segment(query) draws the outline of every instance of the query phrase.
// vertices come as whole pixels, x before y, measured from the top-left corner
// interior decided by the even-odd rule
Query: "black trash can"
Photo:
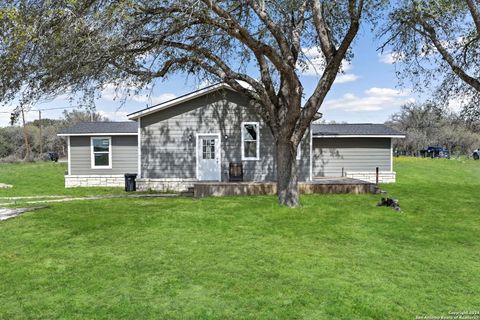
[[[130,174],[128,173],[124,175],[125,177],[125,191],[127,192],[131,192],[136,191],[136,178],[137,174]]]

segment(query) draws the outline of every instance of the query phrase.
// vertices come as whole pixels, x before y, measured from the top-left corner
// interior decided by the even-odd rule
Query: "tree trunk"
[[[278,140],[276,145],[277,173],[277,191],[279,204],[291,207],[299,207],[299,201],[298,183],[296,157],[296,149],[291,141],[287,140],[287,141]]]

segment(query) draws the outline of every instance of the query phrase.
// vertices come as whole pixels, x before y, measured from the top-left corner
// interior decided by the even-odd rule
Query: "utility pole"
[[[39,120],[39,141],[40,153],[40,157],[43,153],[43,152],[42,129],[43,125],[42,124],[41,110],[38,110]]]
[[[28,162],[30,159],[30,149],[28,139],[28,135],[27,135],[25,119],[24,110],[23,105],[21,108],[21,112],[22,118],[23,128],[25,144],[26,152],[25,158]]]

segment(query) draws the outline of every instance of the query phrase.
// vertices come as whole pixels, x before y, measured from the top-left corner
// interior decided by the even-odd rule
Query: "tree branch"
[[[221,29],[231,36],[245,44],[248,48],[254,52],[267,56],[278,69],[284,72],[288,72],[288,67],[284,62],[283,58],[276,53],[273,48],[253,38],[245,28],[229,13],[224,10],[211,0],[200,0],[208,6],[216,14],[224,20],[223,22],[229,27],[227,28],[221,23],[205,16],[201,16],[205,22],[215,26]]]
[[[303,1],[299,8],[298,13],[298,22],[293,21],[292,42],[291,49],[296,65],[301,48],[301,36],[305,23],[305,12],[307,7],[308,1],[309,0],[304,0],[306,1]],[[293,17],[292,20],[294,20]]]
[[[363,6],[363,0],[360,0],[357,8],[355,0],[349,0],[350,26],[339,47],[333,56],[327,64],[320,80],[311,96],[307,101],[302,110],[300,119],[297,123],[294,139],[300,140],[323,102],[333,83],[339,71],[342,62],[359,29],[361,14]]]
[[[249,5],[254,11],[274,37],[278,45],[283,56],[286,60],[289,65],[293,68],[295,67],[295,62],[287,40],[285,39],[283,31],[273,22],[265,11],[264,6],[260,7],[257,2],[257,0],[247,0],[247,5]]]
[[[332,59],[336,52],[336,49],[332,37],[331,32],[326,23],[324,16],[323,6],[319,0],[312,0],[313,18],[314,23],[317,34],[320,44],[321,49],[325,57],[327,63]]]
[[[465,0],[470,11],[477,30],[477,34],[480,34],[480,14],[479,10],[477,6],[474,2],[473,0]]]
[[[431,41],[442,57],[448,64],[451,68],[454,73],[458,76],[465,82],[480,92],[480,81],[477,79],[467,74],[455,61],[453,57],[444,46],[438,38],[435,29],[425,21],[422,18],[418,21],[425,31],[423,34],[425,36]],[[420,32],[422,31],[416,30]]]

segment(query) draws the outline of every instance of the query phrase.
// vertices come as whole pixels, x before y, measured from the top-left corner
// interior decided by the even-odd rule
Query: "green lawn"
[[[93,195],[123,193],[122,188],[64,188],[64,174],[67,169],[67,163],[43,162],[37,162],[35,163],[24,163],[4,164],[0,163],[0,182],[13,185],[12,189],[0,189],[0,197],[21,196],[54,195],[82,196]]]
[[[302,209],[279,208],[274,197],[212,198],[198,200],[189,198],[121,199],[53,204],[49,209],[26,214],[0,223],[0,319],[342,319],[414,319],[417,315],[445,316],[452,311],[480,311],[480,212],[478,203],[480,191],[480,162],[463,160],[399,159],[395,162],[398,184],[384,186],[391,196],[400,199],[402,213],[376,206],[378,195],[338,195],[302,197]],[[21,186],[19,176],[10,181]],[[38,182],[45,171],[38,171]],[[61,176],[55,178],[61,186]]]

